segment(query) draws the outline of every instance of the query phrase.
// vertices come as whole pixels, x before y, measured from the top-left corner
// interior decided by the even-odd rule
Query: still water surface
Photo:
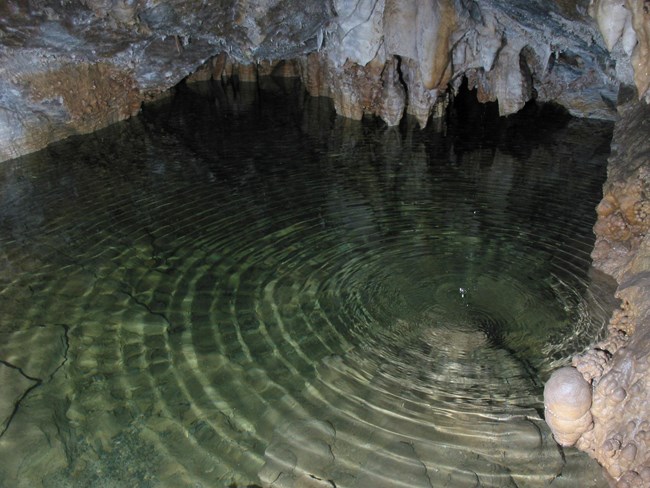
[[[395,130],[373,121],[354,122],[334,117],[329,100],[304,98],[295,85],[267,80],[258,85],[205,84],[179,88],[175,96],[146,108],[140,117],[0,166],[0,453],[0,486],[95,487],[210,487],[255,485],[281,487],[465,487],[606,486],[596,465],[573,449],[559,451],[541,418],[543,382],[552,370],[601,336],[611,310],[612,283],[589,267],[594,209],[601,196],[611,125],[570,119],[551,109],[531,107],[525,114],[499,120],[492,106],[479,106],[464,98],[451,109],[446,123],[421,131],[407,123]]]

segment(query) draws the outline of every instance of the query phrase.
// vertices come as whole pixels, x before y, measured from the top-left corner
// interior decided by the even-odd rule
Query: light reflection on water
[[[551,370],[600,335],[611,311],[612,284],[589,267],[594,208],[599,198],[611,125],[565,119],[551,109],[538,109],[506,120],[493,117],[490,107],[458,103],[444,130],[387,129],[379,124],[334,118],[328,101],[285,95],[296,87],[267,80],[259,86],[196,85],[147,110],[141,117],[0,166],[0,340],[0,385],[5,393],[0,401],[0,486],[206,486],[260,484],[264,486],[549,486],[606,486],[592,463],[572,450],[560,453],[539,415],[542,384]]]

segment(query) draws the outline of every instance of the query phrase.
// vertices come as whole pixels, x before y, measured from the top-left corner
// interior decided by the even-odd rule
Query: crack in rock
[[[173,330],[173,325],[164,313],[154,311],[150,308],[148,304],[142,301],[137,298],[131,293],[123,290],[122,293],[126,294],[130,298],[138,305],[146,309],[149,314],[160,317],[167,324],[168,330]]]
[[[57,372],[66,364],[68,358],[69,342],[69,326],[65,324],[54,324],[49,327],[44,325],[7,334],[2,334],[2,345],[0,353],[5,359],[0,359],[0,385],[2,392],[0,398],[0,438],[7,432],[22,403],[33,390],[47,382],[52,381]],[[47,360],[58,356],[63,358],[58,364]],[[63,329],[63,334],[54,331],[54,327]],[[59,339],[58,345],[54,339]]]
[[[42,379],[33,377],[27,374],[19,367],[7,361],[0,359],[0,364],[9,369],[9,371],[3,367],[0,371],[0,384],[2,385],[3,395],[0,401],[0,418],[5,417],[2,421],[2,429],[0,432],[0,439],[6,433],[22,402],[32,390],[41,385],[43,381]],[[20,384],[20,378],[16,378],[16,374],[22,377],[22,387]],[[25,385],[27,382],[35,382],[30,386]],[[10,410],[8,415],[4,413]],[[22,393],[19,391],[24,388]]]

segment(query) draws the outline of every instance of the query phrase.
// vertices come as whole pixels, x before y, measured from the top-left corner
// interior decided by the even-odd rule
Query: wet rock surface
[[[0,389],[2,393],[0,400],[0,438],[9,429],[11,420],[18,410],[21,403],[32,390],[43,383],[51,380],[54,375],[66,360],[67,347],[66,326],[47,326],[33,327],[27,330],[11,332],[0,332]],[[36,349],[43,350],[44,354],[33,355],[29,352]]]
[[[591,429],[593,425],[590,409],[592,404],[592,397],[591,386],[575,368],[565,367],[555,371],[545,386],[544,394],[545,404],[545,420],[552,430],[555,441],[564,446],[573,446],[584,432]]]
[[[180,0],[165,1],[109,2],[98,0],[75,2],[9,0],[0,4],[0,160],[10,159],[44,147],[49,143],[75,134],[90,132],[137,113],[141,102],[175,85],[211,57],[225,51],[234,60],[288,59],[315,50],[320,29],[333,15],[329,2],[317,2],[295,8],[292,1],[257,0],[252,2],[228,1],[199,2]]]
[[[623,2],[610,0],[592,0],[589,6],[589,13],[597,22],[607,47],[617,64],[616,69],[619,78],[628,80],[632,77],[640,99],[645,99],[646,103],[650,98],[650,94],[648,90],[650,82],[650,73],[648,69],[650,61],[650,13],[647,2],[643,0],[627,0]]]
[[[17,407],[20,402],[32,388],[38,384],[36,380],[27,377],[17,368],[9,364],[0,363],[0,383],[2,391],[2,396],[0,399],[0,432],[4,433],[8,427]]]
[[[43,385],[48,389],[55,388],[61,379],[59,371],[67,360],[68,345],[67,326],[58,324],[31,327],[27,329],[0,333],[0,456],[3,461],[0,470],[0,479],[11,478],[17,482],[16,487],[33,486],[32,481],[23,478],[24,469],[41,469],[45,472],[58,466],[65,466],[67,462],[62,440],[62,430],[51,420],[61,413],[60,406],[64,402],[43,391]],[[33,354],[34,350],[42,350],[42,354]]]
[[[567,462],[567,458],[556,446],[549,429],[534,409],[514,405],[521,402],[514,399],[535,381],[516,358],[503,349],[496,348],[488,332],[466,326],[448,328],[435,323],[435,314],[426,313],[424,321],[432,325],[421,330],[412,323],[396,324],[402,338],[395,345],[404,362],[385,354],[380,361],[366,351],[352,351],[345,356],[328,356],[318,367],[317,380],[306,387],[305,398],[314,397],[341,408],[326,413],[322,419],[305,419],[276,425],[271,442],[264,455],[265,464],[258,473],[262,486],[278,488],[319,487],[361,487],[365,488],[403,486],[428,488],[441,486],[526,487],[567,487],[576,485],[593,487],[604,486],[596,463],[586,458],[579,462]],[[448,381],[455,382],[459,392],[489,390],[507,376],[513,405],[507,413],[491,408],[475,408],[466,400],[457,402],[464,405],[451,415],[445,400],[437,397],[434,385]],[[417,421],[408,414],[421,409],[428,411]],[[449,377],[449,369],[464,372],[462,379]],[[390,405],[393,397],[401,398],[400,405]],[[489,371],[479,365],[499,364]],[[442,350],[433,353],[430,346],[435,344]],[[274,412],[269,410],[263,417],[274,418]],[[489,361],[491,356],[498,356],[498,362]],[[597,473],[589,480],[588,472]]]
[[[407,4],[379,0],[371,2],[336,2],[337,20],[325,32],[326,41],[315,59],[307,60],[302,79],[312,95],[326,95],[334,98],[338,114],[358,119],[364,114],[377,115],[391,125],[398,119],[382,105],[382,89],[386,84],[381,75],[400,79],[405,90],[390,92],[393,98],[404,98],[405,112],[414,116],[423,128],[432,114],[440,116],[447,101],[449,82],[453,93],[466,76],[471,88],[478,88],[480,101],[498,101],[501,115],[516,113],[528,100],[551,101],[564,105],[572,114],[583,117],[613,119],[619,81],[615,66],[584,6],[578,2],[567,9],[555,2],[470,2],[439,0]],[[631,71],[621,71],[621,77],[627,72],[624,82],[631,83]],[[629,58],[622,58],[620,63],[629,66]]]
[[[530,99],[562,103],[573,115],[613,119],[619,83],[636,84],[642,94],[647,83],[638,80],[646,67],[643,48],[644,16],[635,3],[634,16],[622,16],[624,29],[617,38],[618,26],[603,20],[608,5],[590,10],[606,36],[603,42],[584,2],[554,2],[430,0],[406,4],[389,0],[356,1],[342,0],[295,5],[294,0],[216,1],[193,2],[188,0],[113,2],[94,0],[64,3],[48,0],[26,3],[8,0],[0,8],[0,160],[11,159],[73,134],[89,132],[137,113],[142,101],[158,95],[208,63],[210,70],[203,69],[203,77],[235,76],[255,79],[268,63],[291,59],[292,70],[274,72],[285,77],[300,74],[310,94],[333,97],[338,114],[359,120],[364,114],[380,116],[388,125],[396,125],[405,114],[411,114],[423,128],[431,116],[441,116],[450,92],[456,92],[465,76],[482,101],[498,101],[501,114],[515,113]],[[635,49],[629,47],[638,38],[640,42]]]
[[[577,446],[593,455],[619,483],[615,486],[650,486],[650,388],[650,354],[647,349],[650,338],[650,227],[650,167],[647,157],[650,147],[647,135],[650,111],[646,105],[632,102],[620,108],[621,119],[616,126],[603,199],[598,208],[598,220],[595,226],[597,241],[592,255],[595,265],[614,276],[619,284],[616,295],[621,301],[620,307],[614,314],[609,324],[610,336],[590,350],[574,359],[573,363],[594,386],[592,413],[595,427],[581,437]]]

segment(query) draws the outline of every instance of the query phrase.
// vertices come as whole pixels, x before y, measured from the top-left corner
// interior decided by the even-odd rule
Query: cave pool
[[[256,84],[215,82],[178,86],[170,97],[145,106],[140,116],[89,135],[75,136],[39,152],[0,165],[0,481],[2,487],[453,487],[607,487],[597,464],[574,449],[559,449],[543,420],[542,388],[551,371],[603,336],[613,306],[613,282],[590,267],[595,207],[601,197],[613,124],[571,118],[555,107],[530,104],[518,115],[499,119],[495,104],[480,105],[462,90],[444,117],[421,131],[410,117],[393,129],[374,119],[354,121],[335,116],[330,99],[309,98],[293,80],[267,78]]]

